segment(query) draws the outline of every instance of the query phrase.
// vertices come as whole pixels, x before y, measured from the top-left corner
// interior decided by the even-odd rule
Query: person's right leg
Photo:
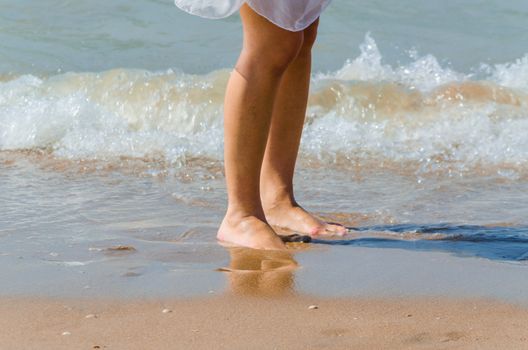
[[[276,26],[253,11],[248,5],[244,5],[240,11],[244,29],[244,40],[242,52],[227,86],[224,111],[225,145],[224,159],[228,196],[228,209],[217,235],[219,240],[242,246],[259,249],[284,249],[284,244],[268,224],[262,208],[259,188],[261,167],[269,132],[274,103],[283,74],[291,62],[296,58],[303,41],[303,33],[287,31]]]

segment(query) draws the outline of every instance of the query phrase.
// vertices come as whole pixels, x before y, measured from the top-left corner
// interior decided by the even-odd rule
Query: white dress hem
[[[249,7],[259,15],[266,19],[271,23],[275,25],[280,28],[293,32],[298,32],[304,30],[314,23],[320,16],[320,15],[326,8],[329,5],[330,1],[323,2],[323,5],[317,15],[304,18],[299,18],[298,22],[302,22],[302,25],[298,27],[295,26],[295,23],[290,26],[288,25],[282,25],[269,14],[267,14],[262,11],[260,11],[252,5],[250,1],[244,1]],[[228,12],[222,15],[217,14],[208,16],[206,13],[186,6],[179,6],[178,4],[179,0],[175,0],[176,5],[185,11],[193,15],[208,19],[221,19],[226,18],[232,15],[236,12],[239,12],[239,8],[234,11]]]
[[[261,13],[256,9],[249,3],[245,3],[254,11],[258,14],[266,19],[273,24],[283,29],[293,32],[299,32],[304,30],[314,23],[320,16],[321,15],[317,15],[315,18],[311,18],[306,22],[309,23],[304,25],[299,28],[286,28],[280,25],[274,21],[274,20],[262,13]],[[325,10],[329,3],[326,3],[322,9],[321,8],[321,12]]]

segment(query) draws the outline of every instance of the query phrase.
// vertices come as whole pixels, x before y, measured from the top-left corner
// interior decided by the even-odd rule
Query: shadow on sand
[[[487,258],[491,260],[512,261],[528,261],[528,227],[508,226],[487,226],[465,225],[435,224],[424,225],[406,224],[388,225],[357,227],[349,227],[350,235],[345,239],[313,239],[311,243],[330,245],[345,245],[378,248],[392,248],[409,250],[449,252],[458,256]]]

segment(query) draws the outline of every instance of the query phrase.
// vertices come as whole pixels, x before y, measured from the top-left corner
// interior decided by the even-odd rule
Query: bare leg
[[[303,32],[304,41],[297,57],[288,68],[284,74],[274,106],[273,117],[261,174],[261,194],[263,206],[268,222],[272,225],[300,233],[313,235],[324,234],[343,234],[347,231],[343,226],[324,223],[303,209],[296,201],[294,197],[293,181],[294,171],[297,156],[305,117],[309,90],[311,67],[311,50],[317,34],[318,20]]]
[[[227,87],[224,113],[225,141],[225,152],[224,156],[228,197],[228,209],[217,235],[219,240],[247,247],[261,249],[285,249],[282,241],[267,223],[261,203],[259,186],[262,163],[269,132],[274,103],[282,77],[289,64],[296,58],[302,43],[302,32],[294,33],[279,28],[257,14],[245,4],[240,11],[244,29],[244,42],[242,52]]]

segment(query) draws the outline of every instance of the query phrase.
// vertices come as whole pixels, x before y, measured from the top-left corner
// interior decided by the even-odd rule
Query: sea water
[[[195,273],[226,266],[227,253],[215,244],[214,234],[225,210],[226,195],[222,168],[223,92],[241,45],[241,25],[238,16],[212,22],[180,12],[170,1],[22,1],[0,0],[0,260],[2,280],[12,281],[4,292],[36,288],[58,291],[50,279],[70,280],[79,288],[94,288],[88,276],[120,278],[147,277],[154,285],[171,274],[193,279],[204,290],[214,277]],[[314,71],[296,178],[297,197],[307,208],[330,220],[344,222],[352,231],[344,240],[316,241],[314,246],[348,249],[351,255],[358,246],[447,253],[525,266],[528,259],[528,37],[528,4],[523,1],[451,1],[447,3],[415,1],[334,1],[323,15],[314,52]]]

